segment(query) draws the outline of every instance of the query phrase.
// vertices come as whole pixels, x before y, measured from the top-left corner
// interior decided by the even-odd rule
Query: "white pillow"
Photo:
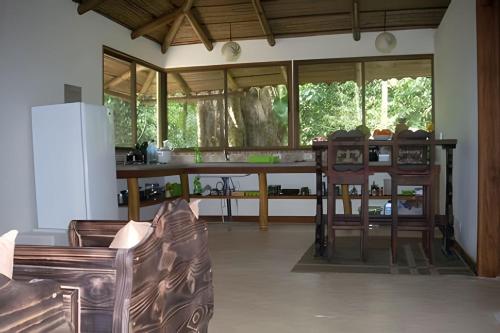
[[[136,222],[131,220],[117,232],[109,248],[131,248],[135,246],[143,240],[152,224],[148,222]]]
[[[12,280],[13,268],[13,261],[15,244],[15,240],[18,234],[18,230],[12,230],[0,236],[0,273],[6,276]]]
[[[189,205],[193,213],[198,220],[199,216],[199,204],[201,200],[200,199],[196,199],[192,201],[190,201]]]

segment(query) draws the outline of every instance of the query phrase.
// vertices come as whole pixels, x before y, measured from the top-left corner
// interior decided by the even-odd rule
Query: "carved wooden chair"
[[[59,286],[56,282],[48,280],[35,280],[28,282],[11,280],[0,273],[0,332],[43,332],[66,333],[74,332],[74,328],[65,316],[63,305],[63,293]]]
[[[356,130],[348,132],[341,130],[333,133],[329,136],[327,158],[328,204],[327,209],[328,229],[327,233],[328,237],[328,257],[331,259],[334,253],[335,239],[335,232],[338,230],[358,230],[360,233],[360,250],[362,259],[366,260],[366,254],[368,234],[368,167],[368,146],[366,136],[361,132]],[[359,216],[352,213],[351,198],[350,194],[348,193],[349,185],[357,185],[361,186],[361,207]],[[336,203],[338,196],[336,189],[337,185],[341,185],[344,210],[343,214],[337,214]]]
[[[419,130],[415,132],[409,130],[405,130],[397,134],[394,139],[394,147],[392,160],[393,170],[391,187],[392,205],[391,243],[392,257],[393,264],[397,262],[397,249],[398,231],[418,231],[422,232],[422,243],[428,259],[432,263],[433,259],[432,252],[432,245],[434,237],[435,219],[434,195],[435,191],[432,186],[435,176],[435,170],[434,166],[435,158],[435,153],[431,133]],[[399,200],[403,199],[398,194],[398,186],[423,186],[422,204],[423,213],[422,216],[399,216],[398,207]]]
[[[153,221],[145,239],[131,249],[112,249],[108,248],[115,234],[126,222],[112,221],[71,221],[69,228],[70,247],[44,246],[17,246],[15,252],[14,265],[14,277],[18,279],[49,278],[58,281],[63,287],[76,289],[79,293],[79,307],[81,319],[81,332],[206,332],[213,312],[213,295],[211,265],[208,254],[207,233],[206,223],[197,220],[186,201],[179,199],[163,205]]]

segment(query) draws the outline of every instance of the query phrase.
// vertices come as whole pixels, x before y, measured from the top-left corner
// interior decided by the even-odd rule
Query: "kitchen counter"
[[[267,173],[316,173],[316,165],[314,161],[306,162],[284,162],[271,164],[238,162],[229,162],[181,163],[157,164],[127,165],[123,165],[117,166],[117,178],[122,179],[127,179],[127,183],[129,192],[128,203],[128,215],[129,219],[140,220],[140,207],[138,178],[159,177],[163,176],[180,175],[182,190],[182,197],[187,200],[192,197],[189,193],[189,187],[188,174],[258,174],[259,180],[259,196],[254,198],[259,200],[259,224],[261,230],[267,230],[268,226],[268,210]],[[296,196],[296,198],[315,199],[317,196]]]
[[[157,164],[125,165],[117,166],[117,178],[128,178],[135,177],[140,178],[176,175],[183,173],[190,174],[194,174],[198,173],[209,174],[240,173],[258,173],[262,172],[273,173],[311,173],[315,172],[315,161],[303,162],[284,162],[271,164],[239,162],[230,162],[215,162],[193,163],[179,163]]]

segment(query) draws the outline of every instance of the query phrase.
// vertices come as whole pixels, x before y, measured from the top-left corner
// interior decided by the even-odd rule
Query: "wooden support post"
[[[194,16],[191,10],[185,11],[185,15],[197,36],[203,43],[207,49],[209,51],[213,50],[213,45],[211,41],[209,39],[206,33],[201,26]]]
[[[351,199],[349,193],[349,185],[347,184],[342,184],[341,187],[342,200],[343,204],[344,214],[351,215],[352,215],[352,208]],[[337,189],[333,189],[331,190],[335,190]]]
[[[267,173],[258,173],[259,179],[259,224],[260,230],[264,231],[268,231],[268,204],[267,181]]]
[[[181,195],[184,200],[189,201],[189,180],[188,175],[187,173],[183,173],[181,174],[180,175],[180,179],[181,183],[182,193]]]
[[[500,96],[499,92],[500,82],[500,0],[476,0],[477,60],[478,124],[478,197],[477,204],[478,208],[477,263],[479,276],[488,277],[495,277],[500,276],[500,207],[498,203],[500,195],[500,111]]]
[[[270,46],[274,46],[276,42],[268,21],[266,17],[260,0],[252,0],[252,4],[257,15],[260,24],[262,29],[266,36],[268,43]]]
[[[79,4],[77,11],[81,15],[96,8],[97,7],[106,0],[88,0]]]
[[[131,220],[139,221],[140,217],[140,200],[139,191],[138,178],[127,178],[128,194],[128,219]]]
[[[176,18],[168,31],[165,36],[161,48],[162,53],[166,53],[167,49],[169,48],[173,41],[184,19],[184,14],[180,13]]]

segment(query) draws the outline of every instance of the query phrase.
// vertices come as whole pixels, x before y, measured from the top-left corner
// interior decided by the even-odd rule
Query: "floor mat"
[[[434,256],[434,265],[429,264],[424,252],[420,238],[399,238],[398,243],[398,257],[397,264],[391,265],[390,237],[371,237],[368,242],[367,261],[362,261],[360,256],[359,237],[337,237],[334,255],[330,260],[322,257],[314,257],[314,244],[307,250],[297,264],[293,267],[292,272],[321,272],[399,274],[422,275],[446,275],[450,274],[467,275],[475,275],[471,270],[455,252],[449,256],[445,256],[440,249],[440,240],[436,239],[433,244]]]

